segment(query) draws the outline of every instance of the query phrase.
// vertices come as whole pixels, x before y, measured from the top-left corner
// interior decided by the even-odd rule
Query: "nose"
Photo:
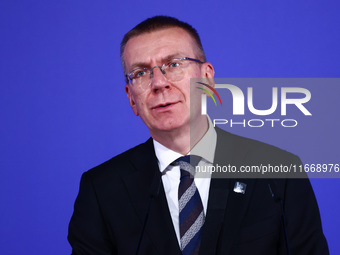
[[[169,88],[170,88],[171,85],[166,77],[166,73],[162,71],[160,66],[155,66],[152,71],[150,84],[151,88],[155,91],[164,89]]]

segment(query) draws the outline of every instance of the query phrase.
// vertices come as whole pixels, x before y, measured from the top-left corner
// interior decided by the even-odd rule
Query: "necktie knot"
[[[194,167],[196,167],[202,158],[200,156],[194,155],[185,155],[187,156],[183,156],[179,158],[172,162],[174,163],[171,163],[177,165],[180,161],[185,162],[193,166]]]
[[[181,171],[181,179],[184,177],[190,176],[191,174],[192,178],[195,174],[195,167],[197,166],[201,159],[201,157],[194,155],[187,155],[179,158],[172,162],[171,165],[178,166],[180,167]]]

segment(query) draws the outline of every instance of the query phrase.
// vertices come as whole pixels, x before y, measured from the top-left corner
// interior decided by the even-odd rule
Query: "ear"
[[[128,97],[130,105],[135,115],[137,116],[139,115],[135,101],[134,96],[132,92],[130,86],[129,88],[129,84],[126,84],[125,87],[125,91]]]
[[[204,62],[206,63],[202,64],[202,70],[201,68],[202,74],[202,78],[206,78],[210,86],[215,87],[214,78],[214,76],[215,72],[212,64],[208,62]]]

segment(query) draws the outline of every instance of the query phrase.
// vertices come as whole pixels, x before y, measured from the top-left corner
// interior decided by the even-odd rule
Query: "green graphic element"
[[[195,87],[202,90],[208,94],[213,100],[215,104],[216,107],[217,105],[216,100],[215,99],[211,92],[209,92],[209,91],[205,89],[200,87]]]
[[[216,90],[211,86],[209,86],[209,85],[202,82],[197,82],[198,84],[202,84],[202,85],[206,86],[213,91],[218,98],[221,105],[222,105],[222,102],[220,97]],[[207,90],[200,87],[195,87],[202,90],[208,94],[213,100],[215,104],[216,107],[217,105],[216,101],[213,95]]]

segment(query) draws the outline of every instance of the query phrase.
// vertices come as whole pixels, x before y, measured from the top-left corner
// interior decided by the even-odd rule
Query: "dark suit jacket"
[[[253,255],[267,255],[286,254],[283,227],[282,229],[280,202],[278,198],[282,199],[286,220],[286,227],[291,254],[304,255],[329,254],[326,240],[323,234],[317,205],[314,194],[308,179],[258,179],[212,178],[209,194],[208,207],[201,245],[200,254]],[[98,255],[119,254],[129,255],[135,252],[150,198],[150,194],[154,194],[160,175],[152,141],[150,138],[146,143],[139,145],[84,173],[81,180],[79,193],[75,202],[74,212],[70,222],[68,239],[73,249],[72,254],[94,254]],[[273,164],[301,164],[300,160],[294,155],[267,144],[230,134],[217,128],[217,144],[214,164],[223,165],[231,164],[236,166],[268,163]],[[169,211],[162,183],[158,195],[153,201],[143,237],[139,254],[152,255],[181,255]],[[237,193],[233,191],[236,180],[247,185],[245,194]],[[271,193],[275,193],[274,199]]]

